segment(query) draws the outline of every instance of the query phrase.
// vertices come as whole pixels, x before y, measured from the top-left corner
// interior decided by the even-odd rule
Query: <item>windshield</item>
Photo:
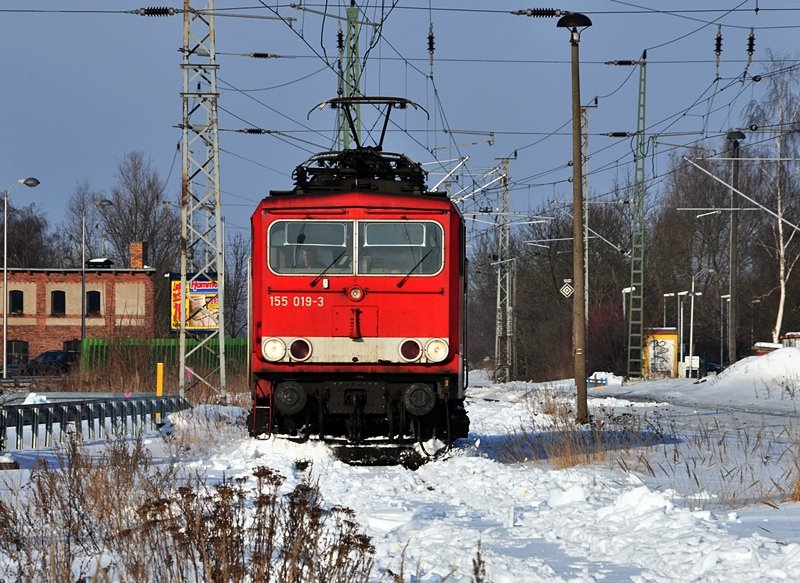
[[[358,221],[278,220],[270,226],[268,234],[268,265],[274,273],[289,275],[348,275],[354,273],[353,258],[357,259],[356,273],[360,275],[383,275],[398,274],[404,276],[433,275],[439,273],[443,264],[443,228],[435,221]]]
[[[442,266],[442,229],[437,223],[429,221],[409,222],[380,221],[370,222],[359,222],[359,272],[366,274],[399,274],[406,275],[413,271],[412,275],[431,275],[439,272]]]
[[[269,249],[269,264],[273,271],[282,274],[307,274],[316,275],[329,266],[328,274],[352,274],[352,232],[353,226],[351,221],[279,221],[270,226],[268,241]]]

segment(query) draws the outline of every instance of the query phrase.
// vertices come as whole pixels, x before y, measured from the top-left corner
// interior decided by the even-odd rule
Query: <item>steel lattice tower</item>
[[[631,227],[631,269],[627,372],[627,377],[641,377],[643,369],[642,361],[644,333],[643,312],[645,215],[646,206],[645,164],[646,158],[645,112],[646,98],[646,50],[638,63],[640,68],[635,159],[634,190]]]
[[[339,53],[339,83],[338,92],[340,97],[356,97],[361,95],[360,82],[362,73],[359,48],[360,24],[358,17],[360,11],[353,0],[346,11],[347,17],[347,29],[343,44],[340,30]],[[340,108],[337,118],[337,130],[339,142],[342,149],[350,149],[352,137],[348,127],[348,122],[344,112]],[[356,134],[356,139],[360,144],[360,104],[353,104],[351,111],[353,118],[353,127]]]
[[[180,315],[180,367],[179,378],[180,394],[200,383],[217,389],[221,403],[226,400],[226,381],[224,328],[224,244],[219,180],[218,99],[214,22],[214,0],[208,0],[205,9],[192,9],[189,0],[184,0],[183,60],[181,66],[183,78],[182,151],[181,230]],[[200,331],[187,324],[188,293],[195,282],[216,282],[217,294],[205,294],[205,305],[190,309],[207,310],[216,315],[216,325]],[[190,368],[189,362],[210,362],[207,371]],[[189,346],[190,337],[196,341]],[[212,302],[217,302],[215,311]]]
[[[498,272],[497,281],[496,327],[495,364],[495,382],[506,382],[510,381],[513,358],[513,303],[512,298],[513,276],[513,261],[510,255],[510,202],[508,180],[509,158],[502,158],[502,186],[500,195],[499,214],[501,222],[498,226],[497,249],[497,259],[496,263]]]

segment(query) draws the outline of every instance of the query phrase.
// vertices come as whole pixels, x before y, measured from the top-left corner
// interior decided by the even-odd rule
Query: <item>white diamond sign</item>
[[[565,297],[568,298],[574,293],[574,289],[569,283],[565,283],[560,289],[560,293]]]

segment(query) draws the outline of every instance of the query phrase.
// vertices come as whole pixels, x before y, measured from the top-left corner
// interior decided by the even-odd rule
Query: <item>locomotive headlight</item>
[[[360,301],[364,296],[364,290],[358,286],[354,286],[348,289],[348,294],[349,298],[354,301]]]
[[[297,361],[306,361],[311,355],[312,350],[310,342],[303,338],[297,338],[290,344],[289,352],[292,358]]]
[[[414,339],[406,339],[400,344],[399,351],[401,359],[406,362],[412,362],[418,360],[422,353],[422,348],[419,342]]]
[[[266,360],[274,362],[282,360],[286,353],[286,347],[283,341],[278,338],[270,338],[262,340],[262,354]]]
[[[425,355],[430,362],[440,362],[447,358],[449,351],[449,347],[447,341],[443,339],[432,339],[425,345]]]

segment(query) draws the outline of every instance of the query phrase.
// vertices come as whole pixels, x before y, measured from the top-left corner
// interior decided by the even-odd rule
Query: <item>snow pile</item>
[[[43,395],[39,395],[34,392],[30,392],[26,397],[22,404],[24,405],[37,404],[47,403],[48,401],[47,396]]]
[[[253,470],[264,465],[286,476],[284,492],[306,478],[318,486],[325,504],[349,507],[375,547],[375,566],[370,583],[396,579],[390,574],[404,572],[416,583],[473,583],[473,562],[480,547],[487,583],[579,583],[602,582],[669,583],[698,582],[739,583],[795,581],[800,570],[800,503],[761,504],[722,512],[695,508],[699,496],[718,497],[714,482],[702,475],[702,462],[686,457],[677,462],[700,477],[683,498],[659,455],[677,455],[683,440],[689,441],[692,419],[714,420],[719,439],[740,440],[742,428],[775,418],[781,429],[795,405],[780,388],[800,376],[800,349],[782,349],[766,356],[739,362],[714,380],[672,379],[596,388],[589,407],[617,408],[627,418],[645,411],[666,427],[672,419],[690,428],[673,440],[641,453],[653,466],[650,472],[634,461],[625,472],[612,451],[607,460],[591,465],[552,470],[545,460],[503,464],[501,452],[513,446],[513,432],[532,424],[530,396],[540,390],[574,392],[573,381],[541,384],[518,382],[494,384],[488,371],[472,371],[466,400],[471,422],[469,439],[459,440],[448,454],[413,471],[401,466],[356,466],[343,463],[328,446],[317,442],[298,443],[274,438],[259,440],[249,438],[242,420],[243,410],[236,407],[205,407],[173,414],[162,435],[150,432],[145,439],[155,456],[168,457],[172,440],[185,444],[180,468],[185,475],[203,475],[209,487],[223,480],[252,480]],[[698,405],[695,409],[652,402],[653,396],[669,396],[675,403]],[[28,472],[36,456],[27,452],[18,459],[29,466],[17,472]],[[754,459],[725,459],[733,471]],[[735,412],[725,417],[718,406],[727,402]],[[725,446],[728,456],[740,450]],[[791,486],[791,478],[784,476],[781,483]],[[783,434],[790,444],[795,435]]]
[[[800,349],[792,347],[782,348],[762,356],[752,356],[741,360],[729,367],[716,377],[712,378],[703,389],[706,398],[716,398],[720,404],[735,404],[742,405],[751,404],[755,399],[759,406],[784,409],[784,404],[788,401],[794,403],[800,395]]]

